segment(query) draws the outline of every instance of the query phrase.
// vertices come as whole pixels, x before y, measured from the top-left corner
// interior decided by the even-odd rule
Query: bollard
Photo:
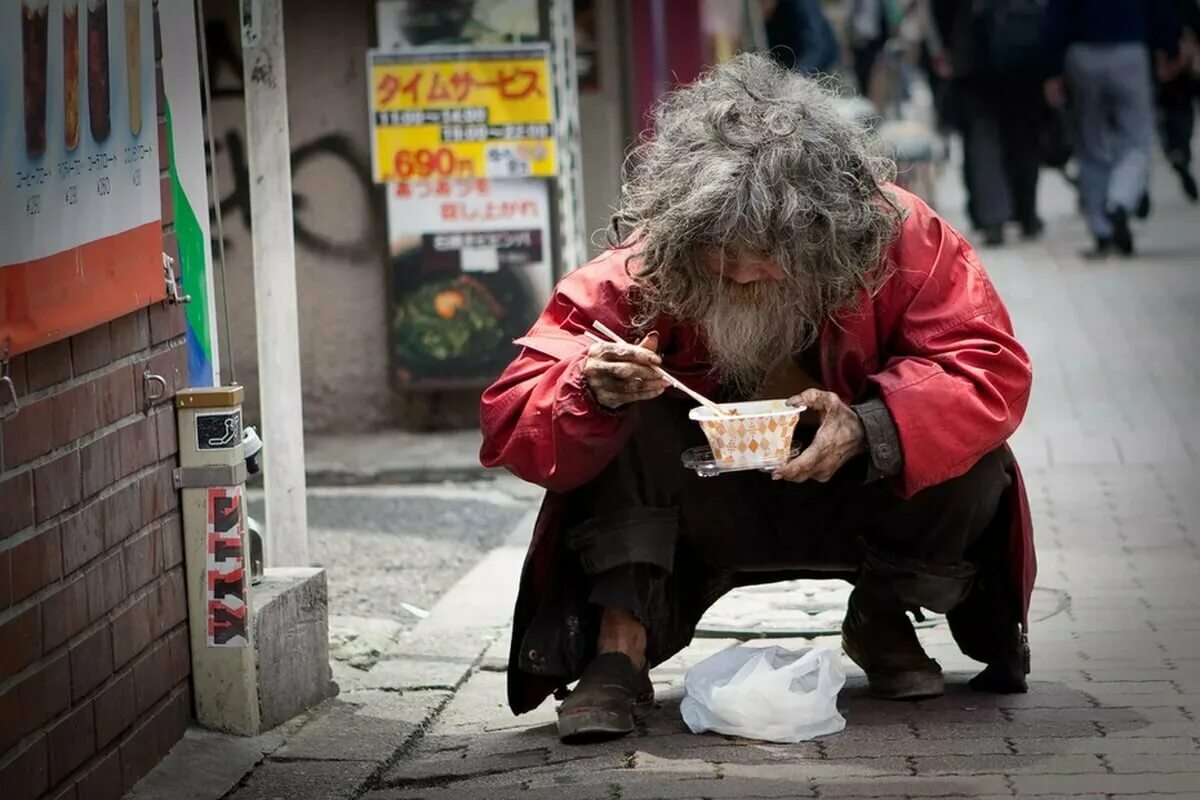
[[[244,393],[241,386],[183,389],[176,396],[180,465],[175,474],[175,487],[181,491],[194,697],[197,720],[205,727],[250,736],[260,731],[260,703],[250,601],[250,578],[247,567],[249,557],[244,492],[246,476],[241,405]]]

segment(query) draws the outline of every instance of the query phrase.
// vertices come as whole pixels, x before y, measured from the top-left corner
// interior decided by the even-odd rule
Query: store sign
[[[159,165],[152,0],[0,0],[0,232],[0,344],[17,353],[60,339],[165,298],[160,218]]]
[[[553,176],[556,172],[553,107],[548,44],[532,44],[507,47],[439,46],[415,48],[400,52],[368,51],[374,176],[377,182],[407,181],[454,178],[513,178]]]
[[[511,341],[524,333],[545,304],[552,280],[548,182],[536,179],[516,180],[471,179],[397,183],[388,188],[388,216],[392,277],[392,348],[398,386],[408,389],[437,389],[479,386],[491,381],[512,357]]]

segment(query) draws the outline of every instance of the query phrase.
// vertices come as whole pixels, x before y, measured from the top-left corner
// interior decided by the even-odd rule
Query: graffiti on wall
[[[291,154],[294,226],[297,246],[309,252],[327,258],[350,261],[370,260],[381,255],[379,243],[385,237],[383,208],[372,180],[369,158],[344,132],[329,132],[300,144],[293,143]],[[208,155],[210,173],[216,168],[215,159],[224,160],[233,185],[221,187],[221,199],[210,211],[210,219],[220,215],[222,223],[237,219],[248,232],[251,224],[249,175],[243,122],[239,114],[238,122],[217,130]],[[241,47],[224,20],[211,20],[206,23],[209,78],[213,105],[234,104],[240,110],[244,97]],[[348,182],[360,196],[361,218],[336,220],[317,212],[316,193],[332,181],[340,184]],[[234,243],[227,234],[222,242],[227,249],[233,249]]]
[[[207,643],[211,647],[246,647],[249,643],[247,612],[245,559],[243,549],[243,537],[242,496],[241,487],[226,488],[210,488],[207,493],[206,588]]]

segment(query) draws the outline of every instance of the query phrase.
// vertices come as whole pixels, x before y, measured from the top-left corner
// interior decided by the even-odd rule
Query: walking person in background
[[[808,76],[816,74],[833,72],[838,65],[839,51],[836,35],[820,5],[820,0],[761,0],[767,38],[770,54],[780,66]]]
[[[1004,227],[1011,219],[1019,222],[1024,238],[1036,238],[1044,229],[1035,207],[1040,160],[1040,136],[1048,118],[1042,98],[1042,85],[1045,67],[1042,42],[1046,8],[1044,0],[976,0],[970,3],[957,3],[943,11],[950,34],[949,50],[956,95],[961,103],[965,169],[972,222],[983,232],[985,245],[997,246],[1004,243]]]
[[[848,17],[848,39],[852,56],[854,73],[859,93],[865,97],[869,96],[871,79],[875,64],[892,32],[895,23],[894,0],[853,0]]]
[[[1132,256],[1135,247],[1129,220],[1147,191],[1155,131],[1151,54],[1169,59],[1178,58],[1180,31],[1173,0],[1049,0],[1046,34],[1051,76],[1045,84],[1045,96],[1050,105],[1062,106],[1070,89],[1077,116],[1079,176],[1078,181],[1083,211],[1096,245],[1084,255],[1102,259],[1113,251]]]
[[[1176,0],[1179,20],[1182,28],[1178,56],[1173,59],[1159,53],[1154,64],[1158,82],[1158,99],[1163,147],[1169,162],[1179,177],[1183,191],[1193,203],[1200,199],[1196,180],[1191,171],[1191,142],[1194,130],[1194,104],[1199,86],[1197,79],[1200,62],[1200,0]]]

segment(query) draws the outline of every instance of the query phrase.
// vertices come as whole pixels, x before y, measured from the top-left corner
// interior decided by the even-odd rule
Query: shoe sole
[[[584,708],[558,716],[557,727],[560,740],[567,744],[585,744],[623,737],[634,731],[638,722],[648,717],[653,710],[653,701],[645,701],[620,710],[596,708]]]

